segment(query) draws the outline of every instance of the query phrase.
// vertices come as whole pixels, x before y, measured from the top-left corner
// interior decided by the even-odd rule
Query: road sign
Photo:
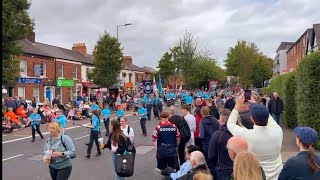
[[[57,79],[56,86],[59,87],[73,87],[74,85],[74,80],[66,79]]]

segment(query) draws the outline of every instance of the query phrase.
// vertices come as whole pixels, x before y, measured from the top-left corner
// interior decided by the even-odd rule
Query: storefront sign
[[[66,79],[57,79],[56,84],[57,87],[73,87],[74,85],[74,80]]]
[[[26,84],[40,84],[41,83],[41,79],[33,78],[18,78],[17,83]]]

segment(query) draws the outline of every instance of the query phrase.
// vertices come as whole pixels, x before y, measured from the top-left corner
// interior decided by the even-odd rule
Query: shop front
[[[58,97],[62,103],[67,104],[65,103],[71,102],[75,99],[76,89],[75,85],[74,80],[70,79],[57,79],[56,83],[55,96],[56,97]]]

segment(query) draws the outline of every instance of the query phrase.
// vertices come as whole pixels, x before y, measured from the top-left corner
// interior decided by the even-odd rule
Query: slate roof
[[[136,71],[141,72],[145,72],[145,70],[133,64],[130,64],[124,63],[124,69],[127,70]]]
[[[289,45],[291,46],[295,43],[293,42],[281,42],[279,46],[280,47],[278,47],[276,52],[281,51],[279,50],[284,50],[288,47],[286,46]]]
[[[68,49],[50,45],[42,43],[37,42],[33,43],[25,39],[20,41],[20,45],[22,46],[24,53],[38,55],[55,58],[80,62],[88,64],[93,64],[93,60],[92,55],[85,55],[79,52]]]
[[[155,73],[158,71],[150,67],[146,66],[145,66],[142,68],[146,71],[145,72],[151,73]]]

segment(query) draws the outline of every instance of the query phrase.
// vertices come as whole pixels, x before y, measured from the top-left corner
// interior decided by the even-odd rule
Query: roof
[[[278,47],[276,52],[280,51],[281,50],[286,50],[288,45],[290,45],[290,47],[295,43],[293,42],[281,42],[279,46],[280,47]]]
[[[143,69],[147,72],[151,73],[155,73],[158,71],[150,67],[146,66],[145,66],[141,68]]]
[[[126,70],[137,71],[141,72],[145,72],[145,70],[133,64],[124,63],[124,69]]]
[[[304,35],[308,33],[309,38],[312,33],[313,29],[311,28],[310,28],[306,30],[294,43],[287,51],[288,52],[291,48],[292,50],[292,46],[293,48],[296,43],[297,45],[297,43]]]
[[[57,58],[61,59],[68,60],[85,63],[89,64],[93,64],[93,59],[92,55],[86,54],[88,55],[85,55],[79,52],[68,49],[50,45],[42,43],[37,42],[33,43],[28,40],[24,39],[19,42],[22,47],[24,53],[49,57]]]
[[[320,45],[320,24],[314,24],[313,27],[315,34],[316,39],[317,41],[316,43],[319,47]]]

